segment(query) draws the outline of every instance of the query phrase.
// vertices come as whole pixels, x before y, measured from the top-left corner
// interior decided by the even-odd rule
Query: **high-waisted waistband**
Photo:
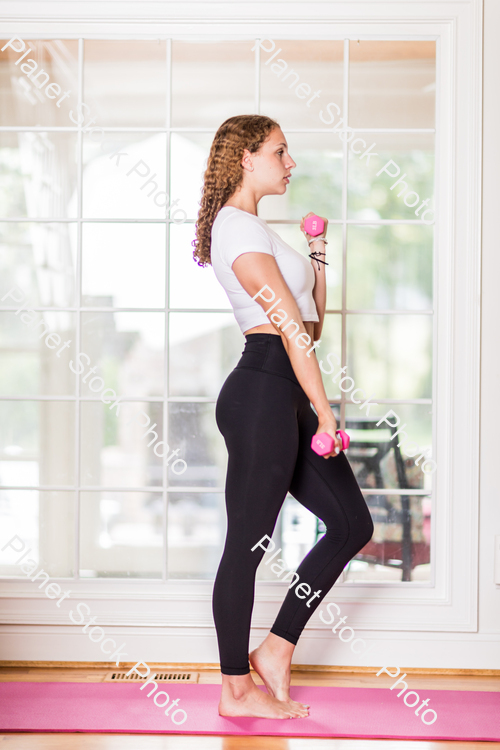
[[[300,387],[300,384],[296,377],[288,355],[284,347],[281,336],[265,333],[255,333],[246,335],[246,343],[242,356],[235,369],[253,369],[287,378]]]

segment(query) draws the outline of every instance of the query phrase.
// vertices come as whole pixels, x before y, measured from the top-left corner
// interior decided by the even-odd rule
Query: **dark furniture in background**
[[[376,430],[381,432],[380,437],[367,436],[365,440],[360,436],[351,439],[347,455],[361,488],[374,488],[387,489],[381,464],[392,451],[394,480],[393,488],[397,487],[403,492],[408,489],[410,494],[401,494],[401,507],[396,509],[386,493],[364,495],[375,523],[382,521],[386,524],[400,525],[402,533],[401,541],[387,541],[379,542],[372,540],[356,555],[355,559],[402,569],[402,581],[411,581],[411,571],[415,566],[430,562],[430,546],[427,541],[413,541],[412,536],[412,518],[409,495],[418,487],[414,478],[410,480],[403,456],[397,444],[399,438],[391,439],[395,431],[386,424],[377,425],[378,417],[346,417],[346,429],[361,431]],[[322,522],[317,519],[316,541],[325,530]],[[388,433],[385,440],[383,432]]]

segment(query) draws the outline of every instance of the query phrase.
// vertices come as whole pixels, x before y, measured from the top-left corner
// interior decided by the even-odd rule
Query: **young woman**
[[[279,718],[307,717],[308,707],[289,698],[292,655],[301,632],[350,559],[370,540],[374,530],[371,516],[346,457],[342,452],[320,457],[310,448],[313,434],[327,432],[335,439],[335,448],[341,449],[336,423],[325,392],[318,363],[310,348],[320,339],[326,304],[326,286],[324,266],[326,219],[323,235],[311,242],[311,263],[288,245],[257,216],[257,204],[264,195],[284,195],[295,163],[288,152],[287,141],[277,122],[266,116],[244,115],[228,118],[217,131],[209,154],[197,224],[194,257],[200,265],[210,264],[227,294],[246,342],[242,357],[221,388],[216,407],[216,420],[229,452],[226,483],[227,539],[214,585],[213,608],[223,678],[219,715]],[[256,570],[264,554],[266,542],[257,545],[265,536],[271,537],[287,491],[325,523],[326,532],[295,571],[315,595],[302,598],[289,588],[271,631],[260,646],[249,655],[248,649]],[[249,661],[268,689],[266,694],[256,686],[250,675]],[[267,317],[273,292],[280,302]],[[294,322],[291,328],[278,325],[285,320]],[[304,218],[300,227],[308,240],[313,240],[304,230]]]

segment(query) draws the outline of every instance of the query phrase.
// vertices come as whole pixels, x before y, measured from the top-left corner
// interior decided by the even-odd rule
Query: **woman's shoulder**
[[[216,266],[220,260],[230,267],[238,255],[252,250],[274,255],[274,241],[268,230],[266,223],[257,216],[234,206],[224,206],[219,211],[212,226],[212,261]]]
[[[215,220],[224,221],[230,217],[237,220],[254,222],[256,221],[261,224],[264,223],[258,216],[250,213],[249,212],[231,205],[223,205],[217,214]]]
[[[216,232],[218,234],[222,226],[224,226],[224,235],[233,230],[236,231],[253,232],[257,231],[261,235],[263,231],[269,236],[268,227],[264,220],[257,216],[234,206],[228,205],[221,208],[217,214],[212,225],[212,233]]]

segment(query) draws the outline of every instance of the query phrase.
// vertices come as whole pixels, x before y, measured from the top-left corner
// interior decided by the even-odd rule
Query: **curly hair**
[[[218,129],[211,146],[204,177],[200,209],[195,227],[196,238],[190,243],[194,246],[193,257],[201,267],[211,263],[211,228],[218,212],[242,182],[244,169],[241,165],[244,149],[248,149],[252,153],[256,152],[274,128],[280,127],[278,123],[269,117],[260,115],[239,115],[228,118]]]

